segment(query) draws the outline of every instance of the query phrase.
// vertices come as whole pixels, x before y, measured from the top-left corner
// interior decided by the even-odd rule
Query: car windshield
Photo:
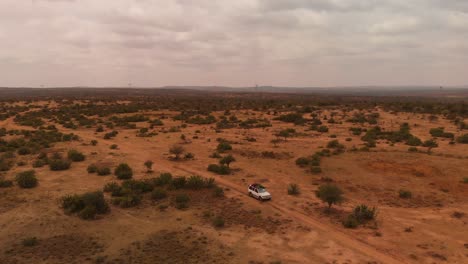
[[[258,188],[258,193],[262,193],[266,192],[266,189],[262,188]]]

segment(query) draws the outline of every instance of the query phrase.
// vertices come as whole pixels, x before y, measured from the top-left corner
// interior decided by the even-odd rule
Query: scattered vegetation
[[[61,201],[62,207],[66,214],[77,214],[81,218],[86,220],[90,220],[95,219],[97,215],[102,214],[109,213],[110,209],[106,201],[105,201],[103,193],[99,191],[95,192],[90,192],[79,195],[75,194],[62,197]]]

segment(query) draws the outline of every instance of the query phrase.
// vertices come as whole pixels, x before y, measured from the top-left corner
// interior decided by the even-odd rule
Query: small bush
[[[154,163],[153,161],[149,160],[147,160],[144,164],[144,165],[147,169],[147,172],[151,172],[152,171],[152,167]]]
[[[90,164],[87,168],[87,172],[90,173],[96,173],[98,169],[98,167],[94,164]]]
[[[32,164],[33,169],[34,168],[38,168],[43,167],[46,163],[45,161],[41,159],[39,159],[35,160]]]
[[[208,157],[213,158],[219,159],[223,157],[217,152],[214,152]]]
[[[295,162],[297,166],[302,167],[307,167],[305,166],[309,165],[310,160],[308,158],[304,157],[301,157],[297,159],[296,160]]]
[[[91,192],[85,193],[81,195],[69,195],[62,197],[62,207],[67,214],[78,214],[79,217],[86,220],[95,219],[97,214],[103,214],[108,213],[110,209],[106,201],[105,201],[103,193],[99,191],[95,192]]]
[[[418,150],[418,148],[416,147],[411,147],[407,150],[410,152],[417,152]]]
[[[310,168],[310,172],[314,174],[318,174],[322,172],[322,169],[318,166],[313,166]]]
[[[80,152],[76,150],[70,150],[68,153],[68,159],[74,162],[80,162],[85,160],[85,155]]]
[[[358,221],[360,223],[362,223],[375,219],[375,218],[377,214],[377,209],[374,207],[371,208],[366,205],[363,204],[356,207],[354,209],[353,213],[355,217]]]
[[[28,170],[30,171],[25,171],[17,174],[16,177],[16,181],[19,187],[20,186],[22,188],[33,188],[37,186],[38,181],[35,175],[35,171],[33,170]]]
[[[408,190],[401,189],[400,191],[399,189],[399,197],[404,199],[408,199],[412,198],[412,192]]]
[[[151,198],[156,201],[161,200],[167,197],[167,192],[163,189],[159,188],[155,188],[152,192],[151,194]]]
[[[184,155],[184,159],[188,159],[186,160],[190,159],[194,159],[195,155],[193,153],[189,152]]]
[[[112,182],[108,183],[104,186],[103,191],[106,192],[111,192],[111,193],[121,189],[119,188],[121,188],[119,184],[115,182]]]
[[[172,180],[171,184],[173,188],[177,189],[181,189],[185,187],[187,182],[187,181],[186,177],[182,176],[178,177],[176,177]]]
[[[37,245],[38,243],[38,239],[35,237],[27,237],[29,238],[24,238],[22,241],[22,245],[25,247],[32,247]]]
[[[193,189],[200,189],[204,187],[205,186],[205,182],[203,178],[202,177],[197,175],[198,176],[190,176],[187,181],[185,185],[186,188]]]
[[[12,187],[13,185],[13,181],[9,180],[0,179],[0,188],[5,188]]]
[[[464,177],[462,181],[463,183],[468,184],[468,177]]]
[[[114,150],[118,149],[118,145],[114,144],[113,143],[110,147],[110,149]]]
[[[161,173],[159,177],[153,179],[153,184],[156,186],[160,186],[169,185],[172,181],[172,174],[168,173]]]
[[[232,147],[228,142],[224,141],[220,143],[219,143],[217,147],[217,151],[220,153],[222,153],[227,151],[232,150]]]
[[[213,226],[217,228],[220,228],[224,227],[225,223],[225,221],[222,217],[218,216],[216,217],[212,220],[212,222]]]
[[[112,203],[122,208],[128,208],[136,206],[140,203],[142,198],[141,195],[134,193],[130,193],[126,195],[121,197],[117,197],[113,198]]]
[[[438,147],[438,145],[436,141],[432,140],[426,140],[423,144],[423,145],[421,146],[430,148],[434,148]]]
[[[300,194],[300,190],[298,185],[296,184],[289,184],[289,185],[287,189],[288,195],[298,195]]]
[[[179,209],[187,208],[188,207],[188,203],[190,200],[190,198],[185,194],[177,194],[175,198],[176,208]]]
[[[180,159],[180,155],[184,153],[185,151],[184,147],[180,145],[173,145],[169,150],[170,153],[174,155],[176,160]]]
[[[122,184],[122,188],[128,190],[132,191],[130,192],[140,193],[144,193],[151,192],[154,188],[152,184],[150,184],[150,182],[146,180],[135,180],[131,179],[133,180],[125,180]]]
[[[122,163],[118,165],[119,166],[115,169],[114,173],[117,177],[119,179],[131,179],[133,175],[133,171],[129,165],[125,163]]]
[[[213,191],[213,195],[216,197],[224,197],[224,192],[223,188],[222,188],[218,186],[216,186]]]
[[[457,138],[457,142],[461,144],[468,144],[468,134],[465,134]]]
[[[96,172],[98,172],[96,173],[100,176],[104,176],[112,174],[111,173],[111,169],[107,167],[98,167]]]
[[[220,175],[226,175],[230,174],[230,168],[224,165],[212,164],[210,164],[207,169],[208,171],[213,172]]]
[[[59,159],[53,159],[49,161],[49,164],[50,170],[55,171],[59,171],[66,170],[70,168],[71,163],[69,160]]]
[[[358,227],[359,223],[358,221],[353,214],[351,214],[347,216],[347,217],[342,223],[345,228],[354,228]]]
[[[20,147],[22,148],[19,148],[17,152],[18,152],[18,155],[27,155],[31,154],[31,150],[29,148],[25,147]]]

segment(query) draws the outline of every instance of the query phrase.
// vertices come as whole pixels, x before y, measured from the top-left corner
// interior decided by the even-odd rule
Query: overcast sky
[[[0,86],[125,86],[131,83],[135,86],[192,85],[251,86],[255,85],[296,86],[409,85],[468,85],[468,0],[224,0],[0,0]]]

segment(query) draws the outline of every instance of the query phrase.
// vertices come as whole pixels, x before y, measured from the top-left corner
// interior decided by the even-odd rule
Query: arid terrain
[[[60,95],[26,98],[12,94],[0,102],[0,253],[0,263],[327,263],[468,263],[468,104],[459,98],[446,101],[420,98],[393,98],[305,96],[298,95],[200,92],[193,95],[180,91],[166,94],[138,96],[122,93],[114,97],[103,95]],[[247,195],[247,187],[253,183],[261,183],[272,194],[272,200],[261,202]],[[341,194],[328,206],[319,190],[325,186],[339,188]],[[365,216],[358,215],[357,208],[365,208]]]

